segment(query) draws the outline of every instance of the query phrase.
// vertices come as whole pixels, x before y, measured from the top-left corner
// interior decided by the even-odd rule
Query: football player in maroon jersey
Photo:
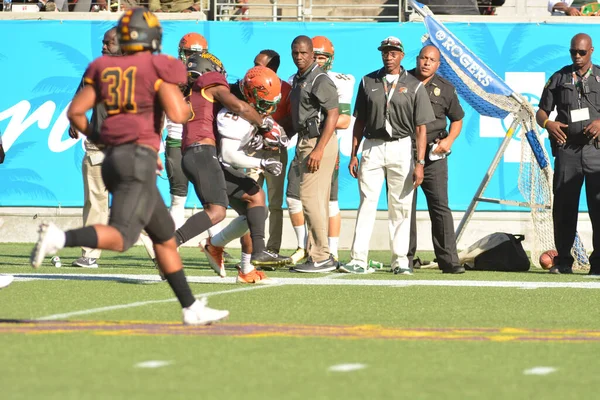
[[[228,317],[229,311],[212,309],[206,306],[206,299],[196,300],[186,280],[174,237],[174,224],[156,186],[156,169],[162,170],[162,163],[158,157],[164,114],[177,123],[184,123],[192,116],[178,86],[187,82],[186,69],[178,59],[154,53],[161,50],[162,28],[156,16],[144,8],[134,8],[125,12],[119,21],[117,29],[119,44],[124,55],[120,57],[101,56],[89,65],[83,79],[87,84],[73,99],[67,114],[72,126],[92,140],[105,146],[105,159],[102,169],[103,180],[112,197],[112,207],[108,225],[95,225],[64,232],[51,223],[41,223],[39,237],[31,256],[31,266],[38,268],[46,255],[50,255],[64,247],[89,247],[123,252],[133,246],[144,228],[152,241],[159,266],[182,306],[184,324],[198,325],[211,323]],[[104,102],[108,115],[97,135],[91,129],[85,114],[99,102]]]
[[[221,108],[225,107],[234,114],[253,124],[262,132],[269,132],[273,126],[272,119],[260,115],[254,108],[231,93],[221,61],[211,53],[193,54],[188,60],[187,66],[191,89],[188,99],[194,116],[184,126],[182,141],[183,158],[182,163],[183,171],[193,186],[199,199],[203,205],[203,211],[193,215],[176,231],[175,236],[178,245],[190,240],[225,218],[226,210],[229,204],[238,214],[246,216],[252,240],[252,263],[256,265],[284,265],[287,261],[286,257],[266,251],[264,241],[267,212],[264,193],[257,183],[240,171],[222,166],[218,159],[216,131],[216,117]],[[223,250],[210,245],[210,238],[202,246],[213,269],[221,276],[226,276],[222,260]]]

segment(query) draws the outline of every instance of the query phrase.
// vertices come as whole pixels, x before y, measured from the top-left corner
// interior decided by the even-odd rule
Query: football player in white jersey
[[[262,157],[267,152],[260,152],[263,146],[272,147],[287,147],[287,138],[281,127],[275,123],[273,130],[263,137],[257,133],[254,126],[242,118],[223,107],[217,115],[217,125],[219,145],[219,159],[225,168],[232,168],[242,171],[248,168],[261,168],[266,172],[278,176],[283,170],[282,163],[273,158]],[[281,97],[281,81],[274,72],[268,68],[261,66],[257,66],[248,71],[243,80],[243,92],[246,99],[260,114],[267,115],[275,111]],[[210,242],[205,242],[205,253],[211,263],[219,263],[223,261],[212,255],[222,252],[223,247],[233,240],[243,236],[248,230],[246,216],[240,215],[221,231],[210,238]],[[251,240],[243,240],[242,245],[242,258],[237,281],[241,283],[268,283],[272,282],[261,272],[257,271],[251,263],[252,245]],[[272,260],[268,260],[273,266],[276,260],[282,266],[291,262],[291,258],[272,253]],[[228,186],[235,184],[235,182],[227,182]],[[228,193],[234,191],[228,187]]]
[[[339,116],[336,127],[336,133],[339,139],[342,130],[348,129],[351,124],[351,104],[354,90],[355,78],[351,75],[344,74],[331,71],[334,58],[334,47],[330,40],[323,36],[314,36],[312,40],[315,60],[318,64],[328,75],[337,87],[339,107]],[[297,264],[307,256],[305,248],[307,237],[299,190],[299,181],[293,180],[293,174],[288,174],[287,204],[291,221],[298,240],[298,248],[291,256],[293,263]],[[336,260],[338,259],[338,247],[341,225],[341,217],[338,202],[339,153],[332,178],[330,194],[329,209],[328,243],[330,251]]]

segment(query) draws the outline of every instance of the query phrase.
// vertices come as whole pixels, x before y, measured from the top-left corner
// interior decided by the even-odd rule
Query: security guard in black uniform
[[[437,261],[442,272],[458,274],[465,272],[458,259],[453,219],[448,203],[448,165],[446,156],[450,153],[452,144],[460,133],[464,114],[453,85],[436,74],[440,64],[440,52],[435,46],[429,45],[422,49],[417,58],[417,67],[409,72],[423,83],[428,94],[435,114],[436,120],[427,124],[427,148],[425,160],[424,177],[421,187],[426,197],[432,228],[433,245]],[[415,193],[413,201],[409,250],[408,254],[409,262],[413,261],[417,246],[416,211],[417,197]],[[450,122],[449,133],[446,129],[448,118]],[[413,262],[413,266],[417,267],[417,263]]]
[[[571,38],[570,53],[573,64],[566,66],[554,73],[546,84],[541,97],[536,118],[539,125],[547,129],[555,158],[553,219],[555,244],[558,255],[553,262],[555,266],[550,269],[551,273],[572,273],[572,266],[574,259],[570,252],[574,242],[577,228],[579,199],[582,185],[585,181],[589,214],[593,229],[600,229],[600,151],[597,138],[600,133],[600,67],[592,65],[591,58],[593,52],[592,41],[589,35],[581,33]],[[590,275],[600,275],[600,232],[594,232],[593,237],[593,252],[590,258]],[[555,121],[549,120],[549,114],[556,108],[558,114]]]

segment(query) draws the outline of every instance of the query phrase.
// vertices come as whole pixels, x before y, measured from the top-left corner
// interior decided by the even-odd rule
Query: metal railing
[[[388,22],[411,21],[416,14],[407,0],[394,0],[380,3],[362,4],[345,4],[335,3],[335,0],[270,0],[259,3],[238,3],[234,0],[210,0],[211,3],[209,9],[204,9],[209,20],[221,21],[232,20],[273,21],[300,21],[304,22],[319,21],[371,21]],[[540,8],[538,0],[507,0],[503,6],[497,8],[496,15],[500,9],[503,16],[508,18],[517,17],[546,16],[545,12],[541,14],[535,11]],[[479,7],[489,5],[485,2],[478,2]],[[372,10],[372,13],[365,13],[366,10]],[[447,17],[455,17],[460,18],[460,16],[443,16]],[[340,0],[341,3],[349,0]],[[243,8],[244,12],[239,12]]]
[[[395,0],[386,4],[354,4],[324,3],[311,0],[297,0],[293,2],[284,2],[276,0],[269,0],[269,3],[238,3],[234,0],[211,0],[211,10],[206,10],[209,20],[219,21],[238,20],[267,21],[299,21],[303,22],[322,21],[404,21],[405,0]],[[343,10],[343,14],[336,11],[335,15],[327,14],[328,9],[332,11]],[[372,10],[371,13],[361,13],[360,10]],[[374,11],[380,11],[375,15]]]

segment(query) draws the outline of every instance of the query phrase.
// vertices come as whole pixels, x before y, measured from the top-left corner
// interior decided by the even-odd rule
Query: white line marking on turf
[[[354,363],[356,364],[342,364],[334,365],[328,368],[329,371],[334,372],[347,372],[359,370],[366,368],[366,365],[358,363]]]
[[[331,274],[316,278],[275,278],[277,285],[264,285],[266,286],[297,285],[320,285],[343,286],[383,286],[400,287],[423,286],[458,287],[486,287],[509,288],[525,288],[529,289],[540,288],[564,288],[587,289],[600,289],[600,281],[566,282],[497,281],[473,280],[433,280],[393,279],[336,279],[350,276],[346,274]],[[160,281],[159,275],[98,274],[13,274],[16,281],[45,280],[103,280],[132,282],[137,280],[142,281]],[[235,284],[235,277],[222,278],[215,276],[186,276],[189,283],[226,284]]]
[[[38,318],[38,320],[55,320],[77,316],[103,312],[136,307],[144,306],[152,304],[157,304],[177,301],[176,297],[167,299],[157,300],[152,300],[130,303],[96,308],[51,315]],[[271,285],[254,286],[206,293],[194,295],[196,297],[208,297],[216,295],[234,293],[259,289],[278,286],[280,285],[273,284]]]
[[[135,367],[142,368],[158,368],[166,366],[172,364],[172,363],[173,362],[169,361],[150,360],[150,361],[141,362],[134,365]]]
[[[507,281],[427,280],[397,279],[390,280],[364,279],[334,279],[347,276],[346,274],[336,274],[315,278],[277,278],[275,284],[267,285],[259,285],[205,293],[194,295],[198,297],[219,295],[287,285],[297,285],[354,286],[378,286],[399,287],[422,286],[455,287],[485,287],[508,288],[564,288],[587,289],[600,289],[600,282],[541,282]],[[136,281],[159,281],[160,277],[156,275],[102,274],[14,274],[15,281],[50,280],[93,280],[124,281],[129,282]],[[39,318],[41,320],[53,320],[108,311],[130,308],[176,301],[175,297],[161,300],[151,300],[96,308],[46,316]],[[224,278],[207,276],[188,276],[187,280],[192,283],[223,284],[235,284],[235,277]]]
[[[176,297],[159,300],[152,300],[109,306],[71,312],[46,316],[38,318],[38,320],[54,320],[68,318],[75,316],[87,315],[97,313],[130,308],[177,301]],[[62,279],[73,279],[77,277],[98,280],[101,276],[108,280],[128,280],[151,281],[160,280],[160,277],[153,275],[140,275],[112,274],[105,275],[91,274],[77,274],[75,275],[61,275]],[[282,286],[281,279],[277,279],[276,283],[267,285],[257,285],[227,290],[198,294],[194,297],[208,297],[217,295],[241,292],[273,287]],[[209,281],[209,283],[235,283],[235,278],[205,277],[206,278],[216,278]],[[194,283],[207,283],[200,277],[188,276],[187,281]],[[57,274],[38,274],[44,277],[40,279],[57,279]],[[24,280],[32,280],[36,278],[29,274],[20,274],[27,276]],[[325,277],[317,278],[317,280],[328,278],[327,274]]]
[[[557,371],[557,369],[553,367],[548,367],[538,366],[540,367],[535,367],[528,369],[524,370],[523,373],[525,375],[547,375],[553,373]]]

